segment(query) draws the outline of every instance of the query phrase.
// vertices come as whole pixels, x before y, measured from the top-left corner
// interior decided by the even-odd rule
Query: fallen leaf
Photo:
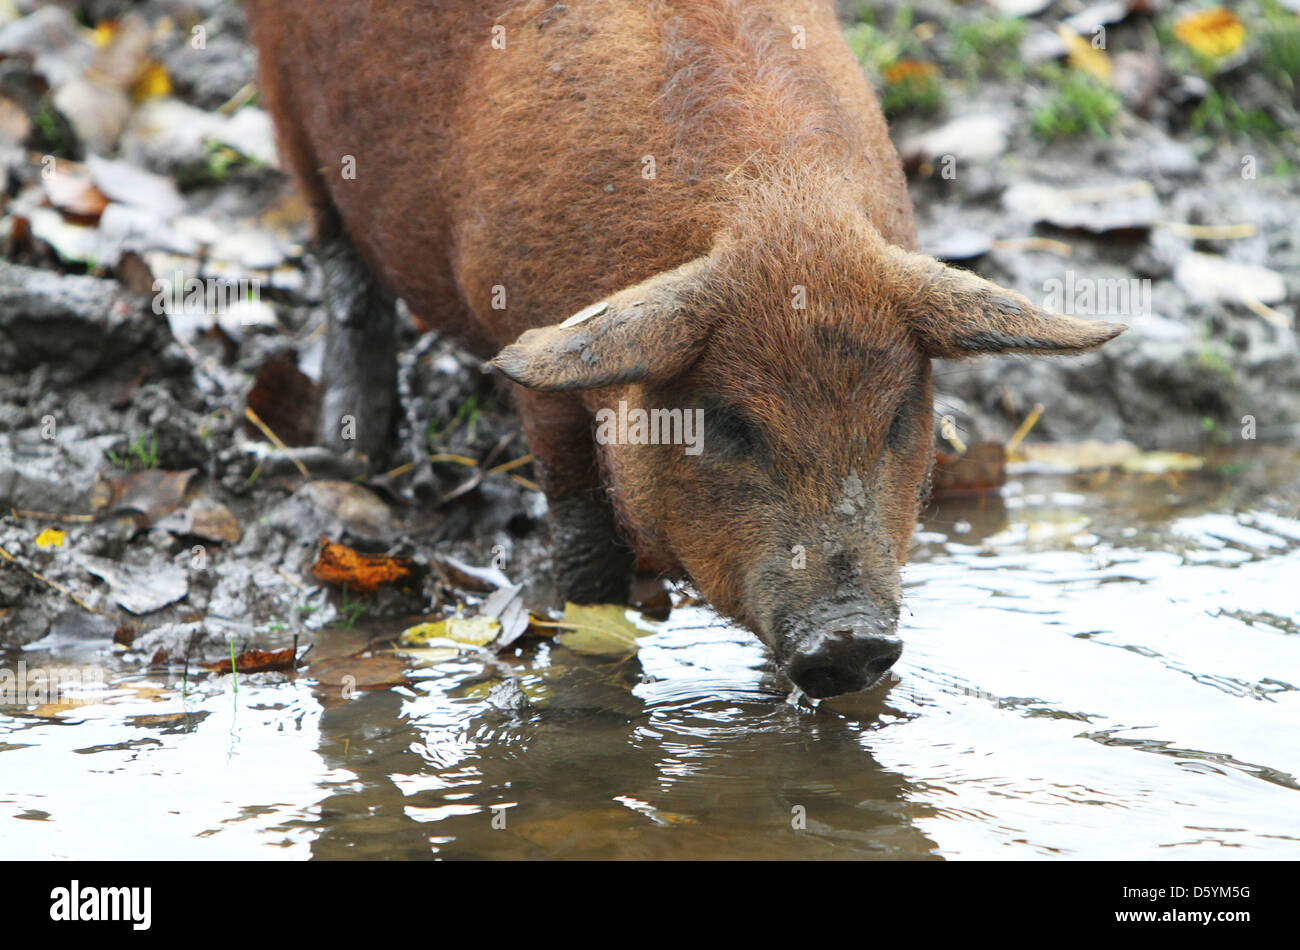
[[[357,689],[380,688],[401,685],[409,680],[407,664],[401,657],[391,654],[383,654],[369,657],[349,657],[319,660],[310,664],[308,673],[321,685]]]
[[[109,198],[95,184],[84,165],[65,160],[54,162],[51,173],[42,177],[42,183],[46,197],[55,208],[68,214],[84,218],[98,219],[109,202]]]
[[[1238,50],[1243,44],[1246,33],[1243,23],[1230,11],[1220,6],[1185,15],[1174,23],[1173,32],[1179,41],[1203,56],[1214,58],[1225,56]]]
[[[304,501],[317,511],[331,517],[337,523],[324,526],[327,533],[334,534],[336,529],[366,541],[386,543],[396,535],[397,530],[390,508],[379,495],[364,486],[345,481],[320,479],[304,484],[296,490],[295,497]]]
[[[936,452],[936,463],[932,476],[931,499],[966,497],[978,497],[994,493],[1006,483],[1006,454],[1003,444],[999,442],[979,442],[969,446],[964,454]]]
[[[339,586],[346,585],[351,591],[369,597],[381,584],[398,582],[409,578],[414,567],[410,559],[363,554],[345,545],[339,544],[322,537],[320,553],[311,571],[312,576],[327,583]]]
[[[484,601],[479,610],[480,616],[493,618],[499,622],[500,632],[495,644],[496,649],[500,651],[508,648],[524,634],[530,625],[530,618],[523,606],[523,585],[511,585],[495,592]]]
[[[1123,471],[1135,474],[1163,474],[1174,472],[1194,471],[1202,468],[1204,463],[1202,458],[1186,453],[1162,451],[1144,452],[1126,460],[1119,466]]]
[[[885,80],[892,85],[910,81],[921,81],[937,75],[939,71],[937,66],[931,63],[908,59],[900,59],[881,70]]]
[[[1200,457],[1177,452],[1144,452],[1128,441],[1107,442],[1085,441],[1077,443],[1035,443],[1022,445],[1008,464],[1008,469],[1015,474],[1071,474],[1110,469],[1117,469],[1128,473],[1159,474],[1197,470],[1204,464]]]
[[[1057,27],[1058,34],[1066,46],[1068,63],[1072,67],[1080,70],[1108,84],[1112,81],[1112,71],[1110,62],[1104,50],[1094,47],[1091,42],[1063,25]]]
[[[246,650],[237,655],[234,660],[234,668],[237,673],[252,673],[296,669],[297,661],[295,649],[291,647],[276,651]],[[217,673],[228,673],[231,669],[231,662],[228,658],[220,661],[202,664],[204,668]]]
[[[192,536],[219,543],[234,543],[239,541],[242,533],[236,518],[224,504],[205,496],[198,496],[184,510],[175,512],[156,522],[156,526],[179,536]]]
[[[0,97],[0,143],[17,146],[25,142],[32,131],[32,123],[26,112],[17,102],[7,97]]]
[[[319,394],[316,384],[298,369],[296,359],[291,355],[277,354],[266,361],[258,370],[254,384],[247,398],[247,403],[284,444],[290,446],[302,446],[316,444],[319,410]],[[246,424],[248,434],[261,437],[262,433],[254,427]]]
[[[1148,229],[1153,226],[1160,210],[1153,186],[1143,179],[1088,187],[1064,189],[1028,182],[1013,185],[1003,193],[1003,205],[1008,211],[1035,221],[1043,221],[1061,229],[1080,229],[1095,233],[1134,229]]]
[[[478,616],[474,617],[454,617],[434,622],[418,624],[404,630],[398,640],[402,646],[425,647],[436,641],[450,641],[475,647],[483,647],[495,640],[502,631],[501,624],[493,617]]]
[[[395,648],[392,652],[422,664],[432,665],[460,656],[460,650],[455,647],[431,647],[425,648],[417,647]]]
[[[141,527],[150,526],[179,507],[197,470],[170,471],[158,469],[146,469],[141,471],[111,475],[97,481],[92,492],[92,507],[113,512],[131,511],[137,514]]]
[[[85,570],[103,580],[109,586],[113,599],[126,610],[138,615],[150,613],[184,598],[188,593],[188,577],[185,570],[172,564],[155,565],[148,568],[123,564],[84,554],[80,560]]]
[[[156,61],[151,60],[146,65],[131,90],[131,96],[134,102],[138,103],[150,99],[169,95],[172,91],[172,86],[169,75],[164,66]]]
[[[60,529],[50,528],[46,528],[37,535],[35,542],[38,548],[45,549],[56,547],[62,547],[67,534]]]
[[[639,639],[651,632],[639,628],[626,618],[627,608],[621,605],[582,605],[566,602],[564,615],[560,620],[547,625],[560,628],[554,639],[569,649],[582,654],[602,656],[625,656],[637,652]]]
[[[509,580],[504,573],[494,567],[480,568],[463,562],[450,555],[435,554],[435,562],[441,570],[439,572],[450,585],[474,592],[487,593],[497,589],[511,586]]]
[[[87,157],[85,168],[94,186],[112,201],[135,207],[148,209],[164,219],[173,217],[185,211],[185,203],[170,178],[155,174],[126,161],[104,159],[98,156],[92,155]]]

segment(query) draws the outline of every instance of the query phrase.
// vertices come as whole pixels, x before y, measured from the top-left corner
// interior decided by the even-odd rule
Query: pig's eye
[[[910,428],[910,423],[912,414],[910,406],[906,402],[895,415],[886,434],[886,446],[891,450],[896,451],[903,447]]]
[[[722,406],[712,405],[705,409],[705,439],[704,450],[706,454],[713,452],[732,457],[758,454],[764,445],[761,431],[755,423],[739,412]]]

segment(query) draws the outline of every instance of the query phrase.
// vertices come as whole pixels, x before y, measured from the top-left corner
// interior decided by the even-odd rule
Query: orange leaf
[[[366,555],[322,537],[321,551],[311,573],[315,578],[334,585],[347,585],[349,589],[364,596],[370,595],[382,584],[404,580],[411,575],[413,566],[409,559],[388,557],[384,555]]]
[[[938,67],[931,63],[905,59],[897,61],[883,69],[883,76],[891,85],[910,80],[923,80],[938,74]]]
[[[1175,35],[1182,43],[1204,56],[1211,57],[1221,57],[1234,52],[1242,46],[1245,38],[1245,27],[1233,13],[1221,6],[1186,15],[1178,20],[1173,27]]]
[[[250,673],[294,669],[296,665],[295,649],[291,647],[276,651],[247,650],[235,657],[234,666],[237,673]],[[230,659],[204,664],[204,668],[218,673],[229,672],[231,668]]]

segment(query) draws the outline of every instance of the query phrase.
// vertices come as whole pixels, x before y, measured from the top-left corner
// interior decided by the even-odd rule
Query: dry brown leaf
[[[97,509],[105,509],[111,512],[131,511],[137,514],[142,527],[151,525],[180,506],[190,483],[197,470],[169,471],[158,469],[147,469],[142,471],[112,475],[97,481],[92,493],[92,506]]]
[[[360,689],[379,688],[401,685],[409,680],[409,675],[406,661],[392,653],[375,656],[353,658],[349,657],[319,660],[311,663],[309,667],[310,674],[320,685]]]
[[[319,394],[315,383],[299,370],[295,358],[279,353],[265,362],[258,371],[253,387],[247,398],[248,405],[284,444],[290,446],[303,446],[315,444],[319,406]],[[250,435],[262,435],[255,427],[245,426]]]
[[[277,651],[245,650],[234,658],[234,668],[237,673],[252,673],[296,669],[297,661],[295,649],[291,647]],[[231,671],[232,662],[228,659],[215,662],[202,664],[204,668],[216,673],[227,673]]]

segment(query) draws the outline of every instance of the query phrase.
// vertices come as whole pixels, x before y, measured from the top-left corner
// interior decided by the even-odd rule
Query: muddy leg
[[[320,435],[322,444],[339,452],[356,450],[378,465],[388,456],[393,428],[397,378],[397,359],[395,302],[364,265],[341,226],[332,217],[319,225],[319,243],[325,280],[325,302],[327,317],[327,340],[323,366]]]
[[[565,600],[581,603],[626,603],[635,566],[635,555],[619,537],[614,513],[599,476],[590,420],[584,408],[570,397],[525,391],[521,400],[526,432],[542,487],[548,498],[553,567],[559,592]]]

